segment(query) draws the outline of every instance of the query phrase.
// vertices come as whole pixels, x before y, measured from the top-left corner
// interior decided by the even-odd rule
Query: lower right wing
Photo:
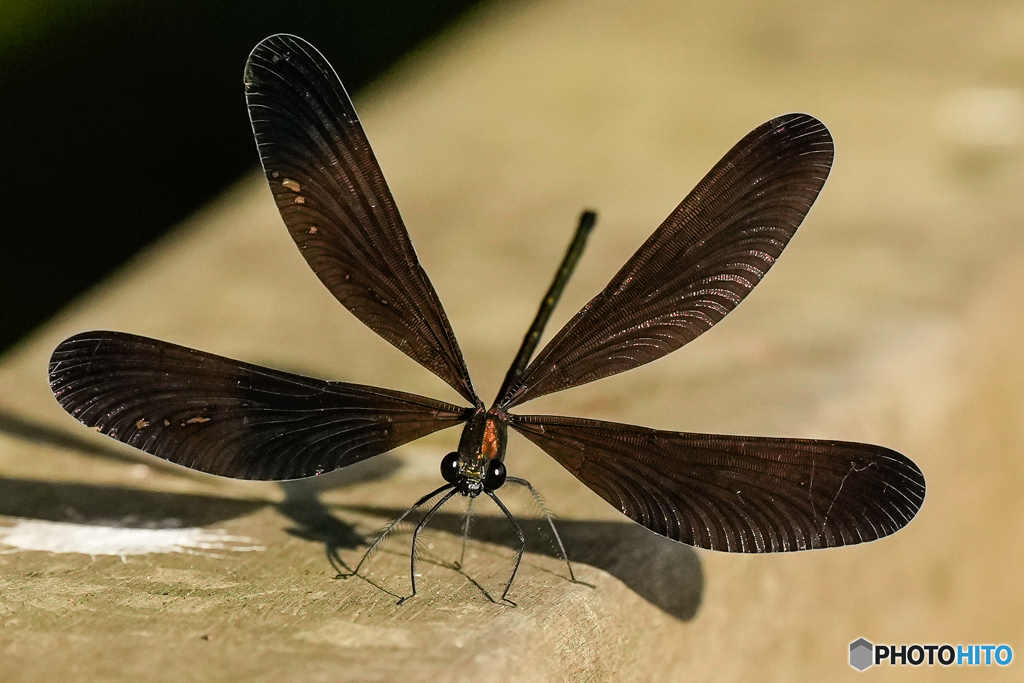
[[[925,480],[919,468],[907,457],[881,446],[837,441],[710,435],[661,431],[630,425],[568,417],[512,415],[511,426],[539,446],[587,486],[634,521],[673,540],[708,549],[735,552],[779,552],[848,545],[874,540],[894,533],[908,523],[920,509],[925,495]]]

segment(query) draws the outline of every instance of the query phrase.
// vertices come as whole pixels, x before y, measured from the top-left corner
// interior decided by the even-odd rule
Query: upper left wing
[[[251,122],[267,179],[285,224],[304,258],[328,290],[350,311],[377,334],[447,382],[472,404],[479,405],[463,356],[437,294],[421,266],[396,205],[346,91],[329,63],[311,44],[291,35],[275,35],[260,42],[250,55],[245,72],[245,88]]]

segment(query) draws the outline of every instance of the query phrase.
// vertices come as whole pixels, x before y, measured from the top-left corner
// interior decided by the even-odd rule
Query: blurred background
[[[246,56],[259,40],[276,32],[300,35],[334,55],[335,66],[349,90],[357,90],[475,5],[471,0],[441,0],[429,3],[392,0],[378,2],[315,0],[299,3],[256,1],[199,2],[114,0],[13,0],[0,4],[0,157],[3,161],[0,182],[8,188],[0,288],[0,352],[149,243],[210,200],[258,163],[240,82]]]
[[[512,670],[523,680],[853,680],[846,649],[859,636],[876,643],[1009,643],[1020,657],[1024,641],[1024,497],[1024,8],[1018,0],[697,2],[588,0],[461,3],[136,3],[109,0],[92,3],[5,3],[0,27],[0,116],[6,208],[0,266],[0,536],[26,519],[80,523],[175,520],[225,530],[267,550],[215,558],[183,554],[96,558],[68,553],[0,552],[0,655],[27,680],[52,680],[52,671],[75,671],[82,680],[338,680],[506,680]],[[258,39],[282,30],[302,35],[320,49],[344,79],[485,402],[496,391],[584,206],[599,210],[598,226],[547,336],[597,292],[712,165],[750,129],[779,114],[803,110],[826,122],[836,142],[836,161],[822,194],[776,266],[736,311],[684,349],[649,366],[529,403],[529,412],[583,416],[685,431],[842,439],[885,444],[916,460],[929,487],[919,516],[890,539],[835,550],[754,557],[662,547],[621,532],[621,517],[527,441],[512,437],[509,472],[533,481],[579,542],[580,572],[596,589],[567,583],[549,556],[528,555],[511,610],[490,604],[461,573],[427,568],[422,600],[403,607],[365,582],[336,582],[329,558],[358,559],[357,540],[439,483],[437,464],[458,437],[447,431],[412,444],[357,481],[281,487],[185,474],[83,428],[59,408],[46,385],[46,361],[61,339],[87,329],[124,329],[251,362],[458,401],[452,390],[357,323],[323,288],[294,249],[259,173],[240,82],[245,58]],[[1012,667],[914,668],[918,679],[1011,680]],[[404,578],[409,558],[395,553],[379,571]],[[879,666],[867,675],[902,681],[906,669]]]

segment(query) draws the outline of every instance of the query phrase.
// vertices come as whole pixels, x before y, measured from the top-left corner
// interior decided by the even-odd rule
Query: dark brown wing
[[[919,468],[905,456],[880,446],[846,442],[676,433],[614,423],[563,417],[537,416],[512,416],[512,426],[548,453],[586,485],[633,520],[668,538],[708,549],[735,552],[773,552],[848,545],[874,540],[895,533],[913,518],[923,503],[926,482]]]
[[[177,464],[213,474],[242,479],[285,480],[312,476],[353,464],[430,433],[465,421],[470,410],[419,396],[371,387],[312,379],[233,360],[141,336],[103,331],[82,333],[65,340],[54,350],[49,367],[50,387],[61,406],[80,422],[124,443]]]
[[[740,303],[775,262],[814,202],[829,172],[833,157],[832,138],[823,124],[809,115],[792,114],[769,121],[751,132],[724,157],[630,259],[605,288],[576,315],[539,354],[525,372],[519,385],[497,400],[499,407],[508,408],[535,398],[635,368],[668,354],[706,331]]]
[[[472,404],[480,405],[458,344],[436,293],[420,264],[392,196],[348,96],[332,67],[314,47],[299,38],[278,34],[262,41],[251,53],[245,71],[245,86],[249,112],[264,170],[279,209],[291,235],[308,264],[333,295],[360,320],[393,345],[447,382]]]

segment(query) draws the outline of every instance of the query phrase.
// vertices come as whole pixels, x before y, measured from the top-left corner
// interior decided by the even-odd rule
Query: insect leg
[[[501,599],[515,606],[515,603],[507,599],[507,595],[518,570],[525,548],[525,537],[519,525],[503,503],[497,497],[492,491],[484,491],[498,506],[511,523],[520,541],[520,545],[513,568],[511,575],[506,585]]]
[[[402,520],[403,520],[412,512],[420,506],[435,496],[447,489],[454,489],[454,484],[447,484],[422,497],[400,516],[384,527],[376,539],[367,550],[351,574],[345,575],[345,577],[350,576],[357,575],[360,569],[367,559],[378,549],[380,545]]]
[[[552,516],[548,510],[542,498],[532,485],[527,480],[516,477],[507,477],[506,483],[513,483],[521,485],[527,488],[539,506],[545,517],[551,529],[561,555],[561,559],[565,561],[567,565],[571,581],[577,583],[573,570],[562,541],[553,520]]]
[[[418,535],[432,516],[452,497],[459,492],[453,485],[449,485],[452,489],[441,498],[426,514],[417,526],[413,534],[411,554],[411,571],[410,575],[412,590],[411,594],[399,600],[397,604],[402,606],[409,598],[416,596],[416,573],[415,573],[417,553],[417,545]]]
[[[474,497],[470,497],[463,529],[462,546],[459,560],[456,564],[456,569],[461,569],[464,565],[464,558],[469,530],[472,516]]]

